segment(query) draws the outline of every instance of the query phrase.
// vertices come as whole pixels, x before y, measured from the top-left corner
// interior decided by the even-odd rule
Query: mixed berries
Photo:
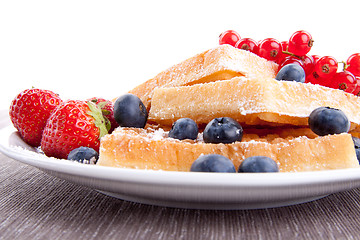
[[[119,125],[116,121],[114,115],[114,107],[113,102],[102,98],[92,97],[94,98],[87,99],[87,101],[90,101],[94,103],[100,108],[105,120],[106,127],[109,133],[111,133],[114,129],[118,127]]]
[[[72,100],[68,100],[59,105],[54,111],[49,118],[42,134],[41,147],[42,151],[48,156],[57,158],[66,159],[69,153],[74,149],[82,146],[86,147],[90,147],[97,151],[99,150],[100,142],[101,137],[108,133],[105,123],[105,120],[101,110],[97,105],[90,101]]]
[[[11,104],[9,111],[10,118],[14,125],[25,142],[34,147],[39,147],[47,156],[52,157],[66,159],[71,151],[80,147],[92,148],[96,153],[99,151],[100,141],[101,137],[112,131],[119,124],[114,121],[112,102],[101,98],[93,98],[86,100],[71,100],[63,101],[58,95],[51,91],[33,88],[34,89],[26,89],[15,97]]]
[[[279,72],[285,66],[289,64],[296,64],[302,67],[305,73],[305,82],[342,90],[348,93],[351,93],[358,96],[360,95],[360,53],[353,53],[345,62],[338,62],[333,56],[325,56],[311,55],[309,53],[313,46],[314,41],[310,33],[302,30],[301,31],[297,31],[291,35],[288,41],[283,41],[281,42],[273,38],[267,38],[258,42],[250,38],[241,38],[237,31],[229,30],[220,35],[219,44],[228,44],[237,48],[249,51],[268,60],[273,61],[279,64]]]
[[[9,113],[11,119],[24,141],[32,146],[41,148],[46,156],[74,161],[85,164],[96,164],[99,156],[100,139],[105,135],[112,132],[117,126],[142,128],[146,126],[148,113],[140,98],[132,94],[124,94],[117,99],[114,104],[110,101],[95,97],[85,100],[68,100],[64,101],[56,94],[48,90],[34,89],[27,89],[19,94],[12,102]],[[227,144],[242,140],[243,128],[237,121],[228,117],[214,119],[208,123],[203,132],[204,143]],[[192,165],[190,171],[207,172],[236,172],[233,162],[225,156],[214,154],[200,156]],[[199,132],[196,122],[189,118],[181,118],[176,121],[169,132],[167,137],[181,140],[188,139],[193,140],[197,139]],[[260,169],[268,169],[266,163],[258,163]],[[250,172],[255,171],[250,169],[246,170],[239,168],[238,172]]]

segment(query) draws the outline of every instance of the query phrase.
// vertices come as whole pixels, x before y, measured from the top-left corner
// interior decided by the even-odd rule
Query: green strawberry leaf
[[[88,113],[88,114],[94,118],[94,120],[95,126],[99,128],[100,134],[99,139],[100,139],[107,134],[108,134],[108,131],[106,121],[103,116],[101,108],[97,106],[94,102],[90,101],[88,101],[87,104],[90,110]]]
[[[102,101],[104,102],[100,102],[96,104],[102,109],[104,109],[104,107],[110,102],[108,101]]]
[[[111,124],[110,120],[106,117],[104,116],[105,121],[105,125],[107,129],[108,133],[109,132],[111,128]]]
[[[103,115],[107,116],[105,115],[110,115],[111,113],[111,111],[104,109],[102,109],[102,110]]]

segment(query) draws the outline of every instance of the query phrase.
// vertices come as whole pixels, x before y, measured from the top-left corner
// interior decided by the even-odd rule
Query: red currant
[[[279,65],[279,69],[280,69],[284,66],[288,64],[290,64],[294,63],[299,65],[304,68],[303,63],[301,60],[294,56],[289,56],[285,58],[284,58],[280,64]]]
[[[223,32],[219,37],[219,43],[220,45],[224,44],[228,44],[232,46],[236,46],[234,45],[240,40],[240,36],[237,32],[232,30],[230,30]]]
[[[314,41],[313,41],[312,37],[308,32],[304,31],[297,31],[291,36],[289,40],[288,51],[298,56],[303,56],[307,54],[310,51]]]
[[[316,55],[311,55],[313,59],[314,63],[315,65],[321,57],[322,56]]]
[[[327,81],[324,82],[324,85],[331,88],[338,89],[342,90],[346,92],[351,93],[355,90],[356,84],[356,80],[355,76],[351,73],[347,71],[343,71],[341,72],[337,72],[332,78]]]
[[[241,38],[235,45],[235,47],[241,49],[249,51],[255,54],[259,53],[258,52],[258,43],[254,40],[250,38]]]
[[[306,75],[305,83],[310,83],[314,84],[323,85],[322,82],[323,84],[324,79],[320,78],[321,77],[316,78],[312,75],[314,74],[308,74],[310,75]]]
[[[280,42],[277,40],[272,38],[268,38],[263,40],[259,43],[259,48],[258,55],[268,60],[275,61],[277,61],[281,55],[282,51],[282,47]]]
[[[349,66],[345,69],[350,72],[356,76],[360,76],[360,53],[354,53],[356,54],[352,54],[347,60],[345,64]]]
[[[282,41],[281,44],[282,52],[281,52],[279,57],[277,61],[278,64],[281,64],[284,60],[287,57],[291,55],[285,53],[283,53],[287,51],[288,43],[287,41]]]
[[[358,76],[354,77],[356,78],[356,85],[354,91],[352,93],[357,96],[360,96],[360,77],[356,77]]]
[[[303,67],[306,75],[310,75],[314,68],[314,60],[312,56],[310,55],[305,55],[303,58]]]
[[[316,63],[314,67],[314,71],[313,73],[315,78],[320,77],[327,78],[331,78],[337,71],[338,67],[338,63],[335,58],[328,56],[323,56],[325,57],[321,57]]]
[[[283,41],[281,42],[282,50],[283,51],[287,51],[288,49],[289,42],[287,41]]]

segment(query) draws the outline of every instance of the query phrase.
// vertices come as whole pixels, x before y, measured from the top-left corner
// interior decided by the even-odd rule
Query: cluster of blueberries
[[[232,118],[226,117],[216,118],[210,121],[206,126],[203,132],[203,139],[205,143],[231,143],[242,140],[243,134],[243,130],[240,124]],[[194,161],[189,171],[200,172],[236,172],[235,166],[231,160],[224,156],[217,154],[210,154],[206,155],[203,155]],[[239,167],[238,172],[279,172],[278,167],[275,161],[268,157],[262,156],[256,156],[245,159]],[[198,135],[198,128],[196,123],[190,118],[181,118],[174,123],[171,130],[169,132],[168,137],[169,137],[181,140],[186,139],[190,139],[195,140]]]
[[[331,134],[336,134],[348,132],[350,128],[350,123],[347,117],[341,110],[328,107],[320,107],[311,112],[309,119],[309,125],[311,130],[319,136],[323,136]],[[243,134],[243,130],[240,124],[236,121],[228,117],[214,118],[205,128],[203,133],[204,143],[231,143],[237,141],[241,141]],[[234,165],[229,159],[223,156],[215,154],[204,155],[195,160],[190,171],[205,172],[236,172]],[[269,157],[261,156],[254,156],[245,159],[239,167],[238,172],[278,172],[279,170],[275,161]],[[197,139],[198,129],[196,123],[192,120],[188,118],[184,118],[176,121],[169,133],[169,137],[180,139]],[[360,139],[354,138],[353,137],[356,153],[359,160],[360,155]]]
[[[309,117],[309,125],[311,130],[315,133],[320,136],[331,134],[337,134],[349,131],[350,123],[347,117],[341,110],[328,107],[321,107],[314,110]],[[147,110],[141,100],[136,96],[132,94],[125,94],[117,99],[114,105],[114,117],[121,127],[132,127],[141,128],[145,127],[148,116]],[[243,134],[243,130],[240,124],[232,118],[226,117],[214,119],[207,124],[203,132],[203,139],[205,143],[231,143],[242,140]],[[237,172],[231,160],[224,156],[216,154],[209,154],[201,156],[193,162],[190,171],[199,172]],[[278,166],[274,160],[268,157],[262,156],[254,156],[245,159],[239,167],[238,172],[279,172]],[[198,126],[191,118],[181,118],[176,121],[169,132],[168,137],[181,140],[188,139],[196,140],[198,136]],[[98,153],[92,149],[81,147],[72,151],[69,155],[68,159],[86,163],[91,159],[95,164],[98,158]],[[360,139],[353,138],[358,160],[360,157]],[[285,73],[294,72],[292,68],[297,66],[290,66]],[[283,74],[280,70],[279,74]]]

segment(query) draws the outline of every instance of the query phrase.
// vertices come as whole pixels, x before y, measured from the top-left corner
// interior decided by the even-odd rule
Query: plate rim
[[[293,205],[312,201],[334,193],[349,190],[360,186],[360,168],[305,172],[257,173],[220,173],[186,172],[118,168],[84,164],[67,160],[62,160],[48,157],[34,151],[35,149],[24,143],[16,129],[11,126],[0,129],[0,152],[7,156],[25,164],[32,166],[41,170],[45,173],[76,184],[86,186],[103,194],[129,201],[165,207],[192,209],[223,210],[260,209]],[[14,147],[9,145],[11,139],[15,143]]]
[[[211,186],[238,187],[270,187],[291,186],[309,184],[319,184],[332,182],[360,180],[360,168],[353,168],[319,171],[297,172],[263,173],[218,173],[186,172],[138,169],[120,168],[83,164],[63,159],[57,159],[46,156],[36,152],[32,152],[28,149],[17,146],[6,146],[3,139],[0,140],[0,152],[11,158],[26,164],[43,170],[63,172],[67,174],[78,175],[85,177],[91,177],[100,178],[104,180],[126,181],[141,182],[155,184],[175,185],[179,184],[186,185],[194,185],[193,178],[197,179],[196,185]],[[15,128],[7,127],[0,129],[0,137],[9,136],[8,134],[18,134]],[[22,141],[20,136],[18,140]]]

